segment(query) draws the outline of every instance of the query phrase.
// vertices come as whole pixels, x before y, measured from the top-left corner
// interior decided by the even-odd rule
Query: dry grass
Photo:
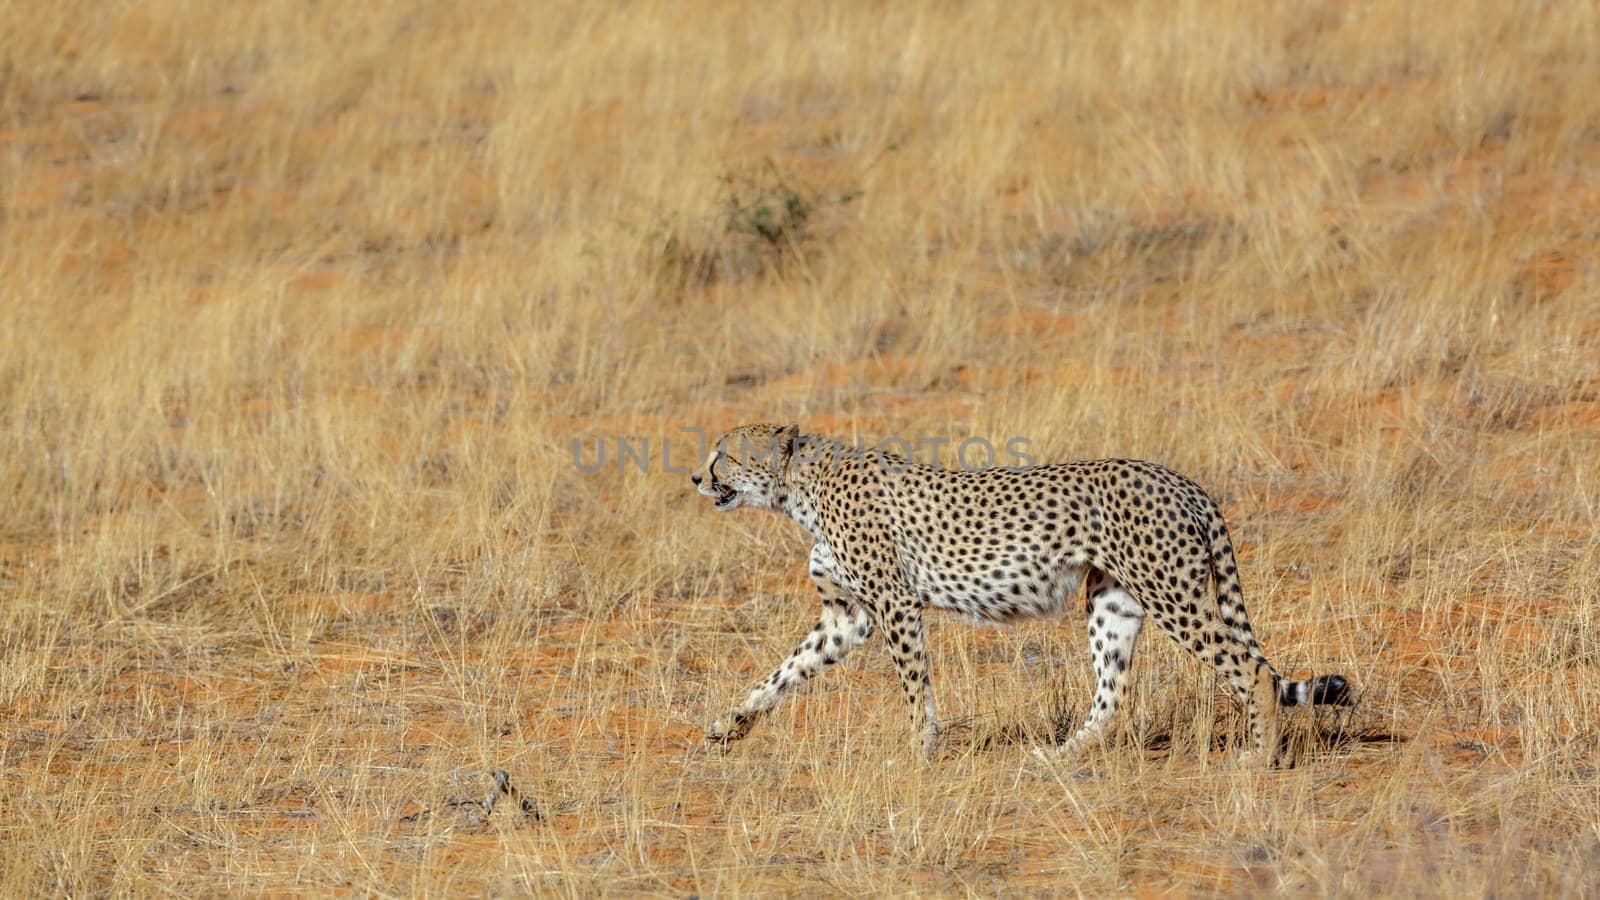
[[[0,893],[264,891],[648,893],[1293,891],[1326,895],[1600,892],[1600,509],[1600,53],[1600,12],[1583,2],[1461,4],[1450,14],[1403,2],[900,5],[570,4],[50,3],[0,1],[0,659]],[[776,518],[713,514],[680,473],[576,471],[569,441],[675,435],[680,427],[792,418],[835,434],[1028,437],[1038,457],[1147,456],[1192,473],[1219,495],[1234,526],[1256,627],[1280,669],[1348,672],[1365,693],[1354,714],[1294,717],[1303,764],[1275,775],[1239,772],[1227,750],[1239,720],[1207,674],[1156,635],[1145,637],[1129,726],[1115,746],[1055,773],[1027,767],[1020,742],[1085,709],[1089,668],[1075,620],[1000,631],[934,622],[937,700],[954,728],[945,760],[912,766],[887,655],[869,650],[818,682],[726,756],[704,752],[698,734],[812,623],[800,534]],[[530,804],[478,808],[502,769]]]

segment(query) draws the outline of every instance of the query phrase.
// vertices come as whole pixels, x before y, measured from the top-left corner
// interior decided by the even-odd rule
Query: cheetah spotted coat
[[[722,511],[742,507],[776,510],[792,518],[815,538],[809,566],[822,603],[821,619],[792,655],[755,686],[744,703],[708,730],[707,738],[720,744],[738,739],[789,690],[843,659],[878,629],[887,641],[924,752],[931,755],[937,732],[923,632],[923,610],[929,606],[996,622],[1058,614],[1082,585],[1086,586],[1088,635],[1097,682],[1092,710],[1062,751],[1069,753],[1103,734],[1128,689],[1134,646],[1146,617],[1220,674],[1245,708],[1253,755],[1277,762],[1279,706],[1350,703],[1351,692],[1337,674],[1297,682],[1280,678],[1259,648],[1246,613],[1232,544],[1218,506],[1194,481],[1151,462],[1114,459],[1019,468],[958,471],[909,462],[900,456],[799,434],[797,426],[748,425],[722,435],[691,480]]]

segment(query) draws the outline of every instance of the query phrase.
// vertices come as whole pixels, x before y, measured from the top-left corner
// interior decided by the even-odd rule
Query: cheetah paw
[[[1079,745],[1070,742],[1065,744],[1032,747],[1023,763],[1023,770],[1036,774],[1059,777],[1063,772],[1079,769],[1084,763]]]
[[[1029,751],[1029,758],[1031,762],[1040,763],[1050,766],[1056,766],[1069,761],[1073,758],[1073,754],[1065,752],[1059,747],[1046,747],[1036,746]]]
[[[720,720],[712,724],[705,732],[705,740],[710,744],[721,746],[726,746],[741,739],[748,733],[753,717],[736,712],[731,714],[724,720]]]
[[[1246,772],[1269,772],[1294,768],[1293,761],[1288,757],[1280,753],[1269,753],[1251,750],[1242,752],[1237,757],[1237,766],[1239,770]]]
[[[1031,748],[1031,755],[1036,759],[1049,762],[1060,762],[1073,760],[1079,756],[1083,746],[1081,740],[1074,739],[1063,743],[1047,745],[1037,745]]]

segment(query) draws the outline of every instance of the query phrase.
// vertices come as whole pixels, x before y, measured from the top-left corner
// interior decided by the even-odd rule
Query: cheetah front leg
[[[881,618],[884,633],[903,691],[910,708],[910,717],[914,736],[920,736],[922,755],[931,760],[937,742],[938,728],[930,684],[929,669],[924,639],[921,608],[911,597],[905,597],[897,600],[883,611]]]
[[[873,627],[869,616],[837,582],[813,571],[823,602],[821,619],[790,657],[756,685],[742,704],[707,730],[706,739],[711,743],[726,744],[743,738],[758,718],[777,704],[784,693],[840,661],[851,651],[865,642]]]

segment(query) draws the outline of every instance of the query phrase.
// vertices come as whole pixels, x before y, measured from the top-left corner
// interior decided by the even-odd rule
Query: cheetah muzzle
[[[691,480],[721,511],[743,506],[781,511],[814,538],[809,567],[821,604],[820,620],[791,656],[756,685],[742,705],[708,730],[706,738],[721,745],[737,740],[788,691],[838,663],[879,629],[890,651],[923,753],[931,756],[938,733],[923,633],[923,611],[930,606],[997,623],[1057,614],[1082,596],[1096,687],[1091,711],[1072,738],[1052,753],[1071,753],[1103,735],[1128,692],[1135,645],[1146,618],[1220,675],[1245,709],[1252,756],[1278,763],[1280,707],[1353,704],[1355,690],[1338,674],[1291,681],[1280,676],[1260,649],[1246,613],[1235,555],[1223,517],[1214,500],[1192,480],[1164,466],[1138,460],[1110,459],[1018,468],[957,471],[911,462],[898,455],[798,433],[798,426],[746,425],[723,434]]]

